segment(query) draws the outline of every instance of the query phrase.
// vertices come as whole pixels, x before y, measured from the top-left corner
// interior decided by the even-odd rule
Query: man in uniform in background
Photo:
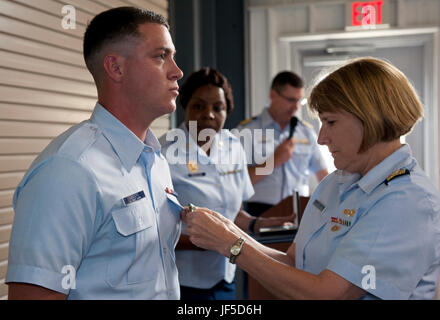
[[[245,128],[252,131],[252,157],[248,158],[253,162],[248,167],[250,177],[255,189],[255,195],[248,200],[247,207],[248,212],[257,216],[290,195],[297,190],[301,196],[309,196],[309,174],[314,173],[319,183],[328,173],[325,162],[317,143],[317,137],[311,125],[295,117],[304,96],[304,82],[298,75],[289,71],[284,71],[277,74],[272,82],[270,93],[270,104],[260,115],[241,122],[237,128],[242,132]],[[262,164],[260,159],[265,158],[264,153],[273,161],[273,172],[269,174],[259,174],[258,169],[271,167],[267,160]],[[259,135],[254,135],[256,128],[263,131],[261,138],[255,138]],[[267,134],[268,130],[274,130],[274,135]]]

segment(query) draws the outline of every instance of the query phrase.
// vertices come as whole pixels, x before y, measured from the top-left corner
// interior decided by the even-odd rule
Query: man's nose
[[[173,60],[173,66],[170,74],[170,78],[174,80],[178,80],[182,78],[183,76],[183,71],[178,67],[177,63]]]

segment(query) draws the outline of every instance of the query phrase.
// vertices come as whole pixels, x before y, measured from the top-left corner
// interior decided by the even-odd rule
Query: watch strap
[[[229,261],[230,263],[235,264],[235,261],[238,256],[241,252],[243,245],[245,241],[245,239],[241,238],[239,238],[231,247]],[[232,249],[235,247],[239,248],[238,249],[238,253],[234,254],[232,253]]]

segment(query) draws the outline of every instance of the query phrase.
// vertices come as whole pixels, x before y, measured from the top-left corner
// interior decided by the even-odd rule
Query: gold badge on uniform
[[[343,214],[349,216],[349,217],[353,217],[355,214],[356,210],[354,209],[344,209],[343,212]]]
[[[198,166],[196,162],[190,160],[189,162],[188,160],[187,166],[190,171],[193,172],[193,173],[198,171]]]
[[[334,232],[339,230],[341,228],[337,225],[333,225],[331,229],[331,231],[333,231]]]
[[[311,142],[307,139],[294,139],[295,143],[298,144],[302,144],[309,145],[310,143]]]

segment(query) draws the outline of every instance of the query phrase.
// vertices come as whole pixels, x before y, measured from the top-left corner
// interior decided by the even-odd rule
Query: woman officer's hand
[[[187,225],[186,232],[190,237],[190,241],[195,245],[204,249],[217,251],[226,257],[228,257],[230,253],[230,246],[240,237],[246,237],[246,234],[231,221],[220,214],[214,211],[204,208],[195,207],[192,213],[186,206],[182,212],[182,219]]]

